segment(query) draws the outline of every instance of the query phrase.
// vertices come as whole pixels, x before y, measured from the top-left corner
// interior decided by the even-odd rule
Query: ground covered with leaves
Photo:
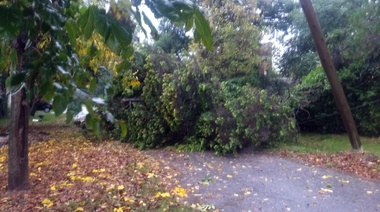
[[[95,143],[88,141],[75,128],[66,126],[37,126],[31,126],[30,138],[31,144],[29,150],[29,161],[31,190],[7,193],[7,147],[0,147],[0,211],[153,211],[161,211],[182,207],[178,205],[177,200],[185,195],[180,187],[176,187],[174,182],[171,187],[163,182],[168,179],[170,168],[162,165],[128,145],[110,141]]]
[[[380,158],[373,154],[372,153],[364,152],[346,151],[333,154],[325,153],[304,153],[287,150],[280,150],[273,153],[286,158],[290,158],[296,161],[312,166],[318,166],[326,168],[330,168],[347,173],[353,175],[366,179],[380,180]]]
[[[270,179],[265,175],[261,176],[264,167],[256,167],[249,161],[250,167],[242,165],[248,156],[242,157],[217,157],[203,154],[187,155],[176,151],[160,150],[141,152],[130,146],[113,141],[91,142],[87,139],[75,128],[64,125],[42,125],[38,124],[31,127],[29,138],[31,142],[29,158],[31,190],[6,193],[7,177],[7,146],[0,147],[0,211],[190,211],[196,208],[206,211],[217,211],[212,204],[186,204],[187,196],[192,194],[198,198],[194,203],[202,202],[202,198],[212,188],[208,187],[205,194],[200,193],[200,187],[215,181],[221,180],[224,184],[229,182],[228,186],[239,188],[237,184],[247,182],[247,186],[242,195],[256,194],[258,198],[262,193],[255,193],[252,182]],[[273,154],[292,159],[310,166],[319,166],[336,169],[366,179],[380,180],[380,161],[378,157],[368,153],[343,152],[334,154],[320,153],[303,153],[280,149],[276,150]],[[230,197],[231,190],[221,188],[216,191],[220,196],[225,189],[226,197]],[[242,179],[236,170],[240,167],[243,174],[246,168],[250,169]],[[184,177],[189,177],[196,183],[187,183]],[[241,196],[237,190],[232,196],[238,198]],[[215,176],[211,174],[215,167],[217,171]],[[280,177],[274,174],[272,179]],[[180,202],[184,203],[190,207],[183,206]],[[193,168],[198,164],[199,168]],[[324,174],[321,179],[328,175]],[[260,203],[254,207],[264,204]]]

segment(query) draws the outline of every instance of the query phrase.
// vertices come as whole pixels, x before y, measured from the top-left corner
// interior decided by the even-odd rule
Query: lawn
[[[343,151],[347,151],[352,149],[349,140],[348,136],[344,134],[340,135],[334,134],[300,134],[297,140],[297,142],[284,144],[280,145],[280,148],[286,148],[293,151],[298,152],[305,152],[326,153],[335,153]],[[364,151],[372,153],[380,157],[380,138],[361,137],[361,141],[362,145]]]

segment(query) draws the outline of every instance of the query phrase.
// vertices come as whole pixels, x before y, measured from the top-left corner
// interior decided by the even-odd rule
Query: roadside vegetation
[[[168,147],[177,151],[211,151],[217,155],[232,155],[251,148],[255,151],[264,149],[282,157],[288,157],[308,164],[338,169],[367,179],[380,179],[380,55],[378,51],[380,47],[380,3],[376,1],[315,0],[314,3],[335,65],[350,104],[359,131],[362,136],[363,152],[352,152],[325,75],[320,64],[306,22],[298,4],[292,0],[222,1],[206,0],[190,4],[179,1],[154,0],[138,1],[98,1],[43,0],[39,1],[5,1],[0,4],[0,16],[10,21],[0,23],[0,67],[3,72],[0,79],[1,93],[0,118],[1,134],[9,134],[11,152],[6,145],[0,147],[0,190],[27,190],[23,192],[0,193],[0,211],[93,211],[100,210],[123,211],[184,211],[193,209],[182,206],[181,201],[187,192],[172,181],[173,170],[142,154],[140,150]],[[36,112],[33,117],[29,116],[30,102],[40,98],[53,103],[53,113]],[[70,124],[83,105],[88,111],[79,129]],[[159,20],[158,30],[141,9],[139,4],[146,4]],[[12,98],[12,114],[7,111],[7,91]],[[284,50],[278,58],[274,43],[280,42]],[[136,32],[144,33],[149,39],[140,41]],[[276,41],[262,42],[271,33]],[[13,174],[15,181],[7,180],[7,173]],[[152,35],[148,35],[145,25],[149,27]]]

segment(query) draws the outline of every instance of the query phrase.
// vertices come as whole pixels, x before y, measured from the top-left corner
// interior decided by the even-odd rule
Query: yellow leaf
[[[321,179],[325,179],[332,178],[332,176],[330,175],[325,175],[321,177],[323,178]]]
[[[30,176],[37,176],[37,174],[33,172],[32,173],[31,171]]]
[[[174,188],[174,192],[177,196],[182,197],[186,197],[187,196],[186,191],[185,189],[179,187],[175,187],[177,188]]]
[[[148,178],[153,178],[154,177],[154,173],[148,173]]]
[[[170,197],[170,193],[168,192],[163,192],[165,193],[161,193],[161,197]]]
[[[170,197],[170,193],[168,192],[160,193],[162,192],[157,192],[155,196],[155,198],[161,197],[166,198],[166,197]]]
[[[92,170],[93,174],[94,173],[106,172],[105,171],[104,167],[103,169],[95,170],[97,169]]]
[[[83,207],[80,207],[76,208],[76,211],[84,211],[84,208]]]
[[[227,175],[227,178],[232,178],[232,175]]]
[[[127,202],[133,203],[136,201],[132,198],[126,197],[124,197],[124,201]]]
[[[94,180],[92,177],[86,176],[88,177],[83,177],[79,179],[86,182],[90,182]]]
[[[119,190],[123,190],[125,188],[124,185],[120,185],[116,188]]]
[[[45,207],[47,207],[48,208],[53,206],[54,204],[50,199],[46,198],[41,202]]]
[[[114,189],[116,187],[114,186],[116,185],[112,184],[105,190],[109,191]]]
[[[77,163],[74,163],[72,166],[72,168],[77,168]]]
[[[56,189],[56,187],[55,186],[51,186],[50,190],[55,191]]]
[[[137,163],[138,170],[139,169],[141,169],[144,165],[144,163],[141,162]]]
[[[120,207],[118,208],[114,208],[113,211],[116,212],[123,212],[124,208],[125,207]]]
[[[327,193],[328,192],[329,193],[333,193],[333,190],[331,189],[321,188],[320,193]]]

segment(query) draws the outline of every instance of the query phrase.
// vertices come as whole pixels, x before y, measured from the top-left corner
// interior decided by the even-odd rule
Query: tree
[[[282,3],[274,4],[264,7],[268,13],[264,13],[264,17],[268,17],[268,23],[275,27],[275,30],[283,32],[283,36],[288,36],[286,39],[282,37],[282,41],[286,49],[280,60],[280,71],[284,76],[299,80],[317,66],[318,58],[315,47],[311,41],[312,39],[308,26],[298,5],[293,1],[281,1]],[[350,24],[350,20],[356,12],[367,5],[368,1],[363,0],[345,1],[341,0],[327,1],[317,0],[313,2],[316,11],[319,15],[319,20],[327,42],[329,51],[332,53],[334,64],[338,70],[345,66],[350,59],[345,56],[346,50],[350,44],[347,40],[355,30]],[[277,7],[281,10],[276,11]]]
[[[163,50],[164,52],[168,54],[172,53],[176,55],[178,59],[182,59],[180,54],[182,50],[188,50],[190,39],[186,34],[186,33],[185,29],[177,26],[166,19],[164,19],[160,21],[159,32],[160,30],[160,36],[158,40],[156,41],[154,45],[159,48]]]
[[[196,49],[197,53],[196,55],[200,62],[202,69],[210,73],[221,81],[235,79],[247,80],[241,84],[250,83],[255,85],[259,84],[258,80],[259,76],[259,67],[261,60],[259,55],[260,47],[259,43],[261,36],[261,29],[255,23],[259,21],[260,17],[253,11],[256,7],[255,2],[249,2],[244,1],[240,3],[235,1],[201,1],[208,12],[208,17],[212,30],[215,51],[210,52],[201,47]]]
[[[33,99],[36,93],[41,94],[47,100],[54,99],[53,108],[57,116],[63,113],[77,88],[77,68],[81,66],[75,48],[78,38],[89,39],[94,33],[100,35],[103,41],[112,52],[124,58],[117,68],[118,72],[129,67],[129,59],[134,51],[131,45],[133,29],[130,24],[129,7],[124,1],[110,1],[110,8],[108,12],[94,5],[80,9],[78,2],[67,0],[52,1],[48,0],[30,1],[22,1],[6,2],[0,6],[0,12],[2,20],[9,20],[0,24],[0,30],[2,37],[8,40],[17,56],[17,62],[7,83],[14,88],[11,94],[12,98],[12,110],[9,141],[9,159],[8,190],[27,189],[29,184],[28,161],[28,138],[29,102]],[[188,31],[195,25],[195,32],[207,47],[211,48],[212,40],[207,23],[198,8],[194,5],[179,1],[169,2],[159,0],[152,2],[152,7],[162,15],[169,16],[170,20],[186,24]],[[100,129],[101,123],[98,116],[91,112],[87,119],[93,129]],[[141,24],[141,19],[136,12],[136,18]],[[72,118],[72,113],[68,113],[68,119]],[[145,15],[144,22],[150,22]],[[137,8],[140,3],[134,2]],[[88,100],[88,108],[92,108]]]

